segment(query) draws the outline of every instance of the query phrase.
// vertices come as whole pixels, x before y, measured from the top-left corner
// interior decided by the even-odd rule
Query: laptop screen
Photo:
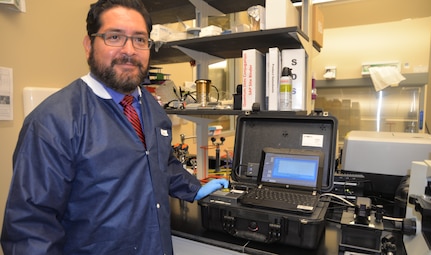
[[[301,188],[309,190],[320,190],[321,186],[321,177],[323,170],[323,156],[321,151],[312,150],[284,149],[265,148],[262,153],[262,157],[258,179],[261,184],[268,184],[268,186],[277,186],[291,188]]]

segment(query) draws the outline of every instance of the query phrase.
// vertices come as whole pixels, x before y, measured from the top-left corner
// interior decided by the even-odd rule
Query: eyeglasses
[[[145,36],[141,35],[133,36],[129,36],[115,32],[108,32],[104,33],[95,33],[90,35],[94,37],[99,37],[103,38],[104,42],[107,46],[118,47],[124,47],[129,38],[130,40],[131,38],[132,44],[136,49],[145,50],[151,49],[152,45],[153,45],[153,41]]]

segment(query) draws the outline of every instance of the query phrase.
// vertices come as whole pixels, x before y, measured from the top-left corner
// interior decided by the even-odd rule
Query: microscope
[[[409,255],[410,254],[431,254],[431,179],[431,160],[425,160],[423,161],[413,161],[411,168],[409,188],[408,199],[408,203],[406,211],[406,217],[413,217],[417,218],[418,231],[415,236],[404,236],[404,244]]]

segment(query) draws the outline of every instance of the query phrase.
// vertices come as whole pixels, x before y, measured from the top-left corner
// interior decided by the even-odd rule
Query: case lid
[[[257,181],[259,166],[263,149],[269,147],[274,148],[315,150],[323,153],[324,159],[321,192],[327,192],[333,189],[334,172],[336,165],[337,132],[338,126],[338,120],[333,116],[315,116],[297,115],[291,112],[250,112],[252,113],[239,115],[237,121],[234,150],[233,165],[231,176],[234,181],[241,183],[254,185]]]

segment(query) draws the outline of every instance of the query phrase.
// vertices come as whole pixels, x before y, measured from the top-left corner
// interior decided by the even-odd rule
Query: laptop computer
[[[250,190],[247,194],[242,197],[241,204],[251,206],[295,212],[308,213],[312,213],[318,202],[322,183],[323,165],[324,157],[323,152],[318,150],[298,149],[272,148],[264,148],[262,152],[257,181],[257,187]]]

